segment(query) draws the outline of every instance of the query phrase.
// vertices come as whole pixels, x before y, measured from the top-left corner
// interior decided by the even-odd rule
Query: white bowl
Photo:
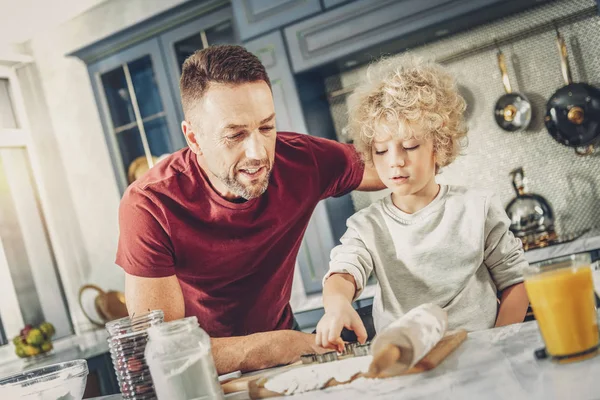
[[[76,360],[67,362],[55,364],[30,370],[14,375],[0,379],[0,399],[53,400],[82,400],[87,380],[88,371],[87,362],[84,360]]]

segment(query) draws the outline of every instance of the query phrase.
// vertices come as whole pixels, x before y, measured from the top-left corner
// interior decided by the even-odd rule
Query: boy
[[[355,145],[365,160],[374,164],[380,178],[391,191],[390,195],[355,214],[347,222],[348,229],[331,255],[330,269],[324,280],[323,297],[325,312],[317,327],[316,343],[325,347],[343,349],[340,333],[344,327],[355,331],[360,342],[364,342],[367,336],[363,323],[350,303],[360,294],[372,272],[379,280],[373,306],[374,328],[379,331],[414,307],[431,301],[448,311],[450,329],[463,328],[471,331],[522,322],[529,304],[522,282],[522,271],[527,265],[520,241],[508,230],[510,223],[499,200],[487,191],[457,186],[439,185],[434,177],[455,159],[467,134],[464,118],[465,102],[458,92],[453,78],[442,66],[412,58],[391,58],[371,67],[367,75],[367,80],[350,98],[350,128]],[[497,291],[503,292],[498,306]]]

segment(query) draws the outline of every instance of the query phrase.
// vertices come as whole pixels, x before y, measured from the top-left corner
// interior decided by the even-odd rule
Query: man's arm
[[[243,337],[211,338],[212,351],[217,370],[221,374],[237,370],[250,371],[296,362],[302,354],[313,353],[322,353],[326,350],[315,345],[315,335],[289,330],[258,333]],[[142,314],[150,310],[162,309],[164,313],[166,321],[176,320],[184,317],[185,313],[184,301],[180,286],[176,276],[171,276],[163,278],[147,278],[126,274],[125,291],[127,307],[130,315]]]
[[[528,297],[523,283],[519,283],[514,285],[510,286],[503,290],[501,297],[499,309],[495,327],[498,327],[523,322],[529,305]]]
[[[363,176],[362,180],[360,184],[356,190],[361,191],[376,191],[385,189],[386,187],[381,180],[372,162],[365,163]]]
[[[162,278],[148,278],[131,275],[126,273],[125,286],[126,305],[130,316],[143,314],[149,311],[158,309],[162,310],[166,321],[170,321],[183,318],[185,313],[183,297],[180,285],[175,275]]]

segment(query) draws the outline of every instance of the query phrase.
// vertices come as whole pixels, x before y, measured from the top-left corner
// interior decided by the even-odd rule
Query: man
[[[332,196],[339,196],[354,190],[376,190],[384,188],[373,169],[365,168],[351,146],[302,134],[276,132],[274,107],[269,78],[259,59],[240,46],[215,46],[195,53],[184,63],[180,83],[181,99],[185,116],[181,126],[189,146],[162,161],[129,187],[122,200],[119,213],[120,235],[116,262],[126,271],[126,296],[129,312],[138,314],[154,309],[163,309],[166,321],[194,315],[212,338],[214,360],[220,373],[236,370],[252,370],[293,362],[302,354],[324,351],[316,347],[314,336],[292,330],[293,315],[289,304],[295,261],[304,232],[315,207],[320,200]]]

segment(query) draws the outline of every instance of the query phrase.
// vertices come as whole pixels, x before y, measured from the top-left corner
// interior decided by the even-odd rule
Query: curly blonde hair
[[[380,60],[368,68],[366,79],[349,98],[349,133],[358,151],[366,162],[372,161],[372,151],[373,141],[378,137],[394,137],[424,139],[432,139],[434,153],[436,157],[436,172],[453,162],[466,143],[467,127],[464,117],[466,103],[459,93],[454,77],[441,65],[412,56],[400,56]]]

